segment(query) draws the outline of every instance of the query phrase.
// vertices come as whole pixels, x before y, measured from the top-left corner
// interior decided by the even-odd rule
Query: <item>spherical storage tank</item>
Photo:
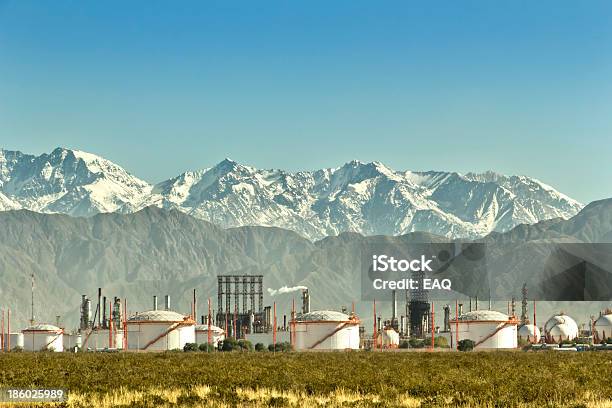
[[[208,334],[209,326],[206,324],[202,324],[200,325],[196,325],[195,328],[196,344],[204,344],[208,343]],[[218,343],[224,340],[225,336],[224,330],[216,326],[212,325],[210,326],[211,332],[211,341],[214,346],[217,347]]]
[[[475,349],[511,349],[517,347],[517,329],[518,321],[500,312],[489,310],[477,310],[462,314],[458,320],[451,321],[451,333],[455,343],[462,340],[468,339],[474,341],[476,345]],[[457,333],[457,325],[458,327],[458,336]]]
[[[359,319],[355,316],[350,316],[340,312],[334,311],[313,311],[297,317],[294,324],[295,330],[295,348],[298,350],[334,350],[359,349],[360,340],[359,333]]]
[[[24,338],[23,346],[25,351],[43,351],[50,350],[48,351],[63,352],[63,330],[53,325],[40,323],[31,326],[23,330],[22,331]]]
[[[541,334],[539,329],[537,326],[530,324],[525,324],[520,326],[518,330],[518,339],[525,340],[531,343],[538,343],[541,339]]]
[[[602,315],[595,321],[594,326],[594,336],[596,341],[600,342],[603,340],[607,340],[608,338],[612,338],[612,313]]]
[[[570,317],[564,314],[560,314],[551,317],[545,324],[544,329],[544,335],[547,343],[558,343],[565,340],[574,340],[579,334],[577,323]]]
[[[195,343],[195,321],[189,317],[173,311],[161,310],[153,310],[136,314],[127,319],[127,341],[129,350],[152,351],[161,351],[178,349],[182,349],[186,343]]]

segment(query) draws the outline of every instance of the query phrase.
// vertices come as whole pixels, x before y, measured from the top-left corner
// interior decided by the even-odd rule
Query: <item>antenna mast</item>
[[[34,325],[35,318],[34,315],[34,275],[32,272],[31,277],[31,312],[30,325]]]

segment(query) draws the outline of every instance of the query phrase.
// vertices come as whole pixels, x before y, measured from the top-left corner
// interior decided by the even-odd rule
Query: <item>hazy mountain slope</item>
[[[227,159],[208,169],[187,172],[153,186],[131,175],[119,166],[101,157],[79,151],[59,148],[48,154],[36,156],[0,149],[0,210],[23,208],[39,212],[84,216],[112,212],[130,213],[151,205],[167,209],[176,209],[193,216],[226,227],[250,225],[273,226],[292,230],[312,240],[349,231],[370,235],[399,235],[415,231],[425,231],[448,237],[477,238],[494,231],[506,231],[522,223],[532,223],[551,218],[569,218],[582,208],[581,204],[537,180],[522,176],[504,176],[494,173],[460,175],[456,173],[395,171],[378,162],[364,163],[353,161],[337,168],[293,173],[277,170],[259,170]]]
[[[566,222],[560,223],[553,225],[550,229],[561,234],[570,235],[584,242],[601,242],[612,243],[612,199],[606,199],[593,202],[589,204],[576,216]]]
[[[357,309],[367,321],[370,311],[368,302],[360,302],[361,245],[374,242],[400,245],[410,242],[446,242],[447,238],[427,233],[412,233],[401,236],[365,236],[355,233],[345,233],[312,243],[294,232],[277,228],[257,227],[240,227],[225,230],[177,211],[167,211],[151,207],[132,214],[101,214],[86,218],[44,214],[21,210],[0,213],[0,269],[2,305],[14,309],[15,325],[25,325],[30,312],[30,273],[36,276],[36,315],[38,320],[53,321],[58,314],[71,328],[77,321],[80,295],[84,293],[94,297],[97,286],[103,287],[107,296],[127,296],[130,311],[149,309],[152,295],[171,294],[174,309],[187,312],[193,287],[198,290],[200,305],[210,296],[216,309],[216,274],[240,273],[264,275],[265,289],[301,285],[311,288],[313,308],[339,308],[357,301]],[[609,237],[611,229],[612,200],[604,200],[589,206],[570,220],[559,220],[519,226],[508,232],[491,234],[484,239],[497,260],[489,265],[502,280],[496,280],[497,288],[514,288],[518,297],[523,282],[529,282],[535,274],[520,262],[544,255],[552,249],[550,243],[590,241],[592,237]],[[270,297],[266,291],[265,304],[277,300],[280,313],[288,313],[292,300],[298,293]],[[571,309],[581,313],[592,313],[600,306],[571,304]],[[569,306],[553,303],[551,308],[565,308]],[[541,312],[549,313],[543,304]]]

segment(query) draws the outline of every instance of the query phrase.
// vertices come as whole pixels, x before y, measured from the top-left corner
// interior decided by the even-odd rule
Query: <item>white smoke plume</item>
[[[290,287],[284,286],[280,288],[276,290],[277,289],[268,288],[267,290],[270,296],[275,296],[279,294],[285,294],[301,290],[304,290],[308,288],[304,286],[298,286]]]

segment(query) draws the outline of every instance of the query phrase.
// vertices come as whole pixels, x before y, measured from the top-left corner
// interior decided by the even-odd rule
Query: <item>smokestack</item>
[[[165,295],[164,300],[164,307],[166,311],[170,310],[170,297],[169,295]]]
[[[201,315],[201,324],[204,325],[205,323],[205,316],[203,315]]]
[[[103,298],[102,317],[102,326],[103,328],[107,328],[107,311],[106,313],[107,299],[105,295]]]
[[[303,289],[302,292],[302,313],[305,314],[310,312],[310,302],[309,293],[308,289]]]
[[[283,331],[286,331],[286,326],[287,328],[286,324],[287,322],[286,315],[283,315]]]
[[[521,315],[521,324],[527,324],[528,322],[528,310],[527,312],[528,302],[527,298],[528,294],[528,290],[525,282],[522,289],[522,299],[521,308],[522,306]]]
[[[98,296],[97,309],[96,313],[98,321],[98,326],[100,326],[101,314],[101,300],[102,288],[98,288]]]
[[[192,313],[193,319],[195,319],[197,315],[197,302],[196,293],[196,289],[193,289],[193,309]]]
[[[476,295],[475,300],[475,310],[478,311],[478,298]]]
[[[30,324],[33,325],[34,325],[35,320],[34,309],[34,274],[31,274],[31,315]],[[10,337],[10,332],[9,335]]]
[[[271,327],[271,308],[270,306],[264,306],[265,326],[267,334],[270,331]]]
[[[448,304],[444,306],[444,332],[450,332],[450,304],[449,306]]]
[[[397,322],[397,305],[396,290],[392,290],[392,322],[392,326],[395,326]]]
[[[115,323],[115,325],[120,324],[120,323],[122,319],[122,308],[121,301],[118,297],[114,297],[113,310],[112,315],[112,319]]]
[[[153,310],[157,310],[158,308],[158,304],[157,297],[155,294],[153,297]]]
[[[90,326],[91,312],[91,302],[87,297],[87,295],[82,295],[81,311],[81,315],[80,328],[83,330],[87,330]]]

